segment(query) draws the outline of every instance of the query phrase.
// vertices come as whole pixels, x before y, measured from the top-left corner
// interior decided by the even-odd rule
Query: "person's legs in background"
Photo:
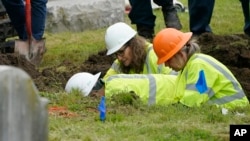
[[[137,30],[139,35],[144,37],[147,39],[152,40],[154,36],[154,29],[156,16],[153,13],[152,7],[151,4],[151,0],[129,0],[130,3],[132,8],[129,14],[129,18],[130,18],[132,24],[136,24]],[[170,27],[175,28],[180,30],[182,27],[182,26],[178,17],[177,12],[173,4],[173,0],[153,0],[155,1],[153,2],[162,7],[162,10],[166,27]]]
[[[206,32],[211,32],[212,34],[212,30],[209,24],[213,13],[214,3],[215,5],[215,0],[188,0],[189,19],[190,27],[190,31],[193,32],[194,35],[199,35]]]
[[[45,29],[45,24],[47,11],[47,7],[46,5],[48,0],[32,0],[31,2],[32,12],[31,10],[32,16],[32,39],[30,49],[30,59],[31,63],[37,66],[38,65],[39,65],[42,59],[43,55],[46,51],[45,42],[45,38],[44,40],[43,36]]]
[[[244,16],[244,29],[243,29],[245,34],[249,35],[250,37],[250,8],[249,10],[250,4],[250,0],[240,0],[241,2],[241,4]]]
[[[129,0],[130,4],[132,8],[128,16],[129,16],[130,19],[132,24],[136,24],[136,26],[138,34],[139,35],[146,38],[147,39],[152,40],[152,39],[154,35],[155,18],[156,19],[155,15],[153,15],[153,11],[151,5],[151,0]]]
[[[16,29],[19,39],[23,40],[27,40],[27,35],[25,25],[25,9],[23,0],[2,0],[2,2],[5,7],[6,11],[8,14],[12,24],[15,29]]]
[[[179,30],[182,29],[182,25],[181,24],[179,18],[177,14],[177,12],[173,4],[173,0],[154,0],[154,4],[155,3],[160,6],[162,7],[162,11],[166,27],[169,28],[174,28]]]
[[[40,40],[44,37],[43,36],[45,29],[45,25],[47,10],[46,3],[47,5],[47,0],[31,0],[32,12],[31,10],[32,16],[32,36],[33,36],[35,40]]]
[[[21,55],[25,56],[26,59],[29,60],[29,47],[28,38],[26,30],[25,21],[25,8],[23,0],[2,0],[2,2],[10,19],[12,24],[16,31],[20,40],[16,40],[14,43],[13,48],[13,52],[17,52]]]

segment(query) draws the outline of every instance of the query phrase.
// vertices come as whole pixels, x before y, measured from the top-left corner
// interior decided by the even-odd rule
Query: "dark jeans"
[[[212,30],[209,24],[212,16],[215,0],[188,0],[189,18],[190,27],[190,31],[194,33],[195,34],[199,35],[205,32],[212,32]]]
[[[250,4],[250,0],[240,0],[241,2],[243,12],[244,16],[244,20],[245,24],[244,22],[245,26],[244,24],[244,29],[243,29],[245,33],[246,34],[250,36],[250,10],[249,12],[250,8],[249,10]]]
[[[17,32],[20,39],[25,40],[28,38],[28,37],[25,24],[25,8],[23,0],[2,0],[3,5],[4,5],[7,12],[13,25]],[[43,39],[42,38],[44,33],[45,27],[45,23],[47,11],[47,7],[46,6],[47,0],[31,0],[31,18],[32,32],[32,36],[37,40]]]
[[[143,25],[153,29],[155,25],[155,21],[156,17],[157,16],[153,15],[153,12],[151,4],[151,0],[129,0],[130,4],[131,4],[132,8],[129,14],[129,18],[130,18],[132,24],[141,25]],[[155,3],[160,6],[166,5],[170,3],[171,4],[173,3],[172,0],[154,0]]]

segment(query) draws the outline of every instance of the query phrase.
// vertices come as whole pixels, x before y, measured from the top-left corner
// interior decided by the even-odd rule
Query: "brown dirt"
[[[94,74],[101,71],[103,76],[112,63],[114,58],[110,56],[106,56],[106,50],[104,50],[95,55],[91,56],[84,62],[79,66],[74,65],[74,63],[69,60],[63,61],[60,65],[53,67],[44,69],[39,71],[32,65],[28,63],[25,59],[14,54],[0,54],[0,65],[10,65],[19,67],[25,70],[33,79],[37,87],[40,91],[49,92],[53,93],[54,92],[62,91],[67,81],[73,74],[84,71],[89,72]],[[203,52],[212,56],[219,60],[228,67],[240,82],[248,97],[250,100],[250,41],[249,37],[243,34],[225,35],[221,36],[219,35],[207,34],[203,34],[198,40]]]

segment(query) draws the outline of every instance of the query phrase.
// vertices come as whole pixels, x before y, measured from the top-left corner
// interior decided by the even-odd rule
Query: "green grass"
[[[53,101],[53,105],[58,105],[68,107],[69,110],[78,114],[79,116],[67,118],[59,116],[49,116],[49,136],[51,141],[68,140],[81,140],[117,141],[143,140],[147,141],[156,140],[162,141],[165,140],[180,141],[193,140],[216,141],[223,141],[229,140],[229,124],[249,124],[250,120],[250,106],[243,109],[239,109],[232,111],[227,115],[222,115],[220,109],[207,105],[205,105],[199,108],[188,108],[180,104],[165,106],[149,106],[142,104],[135,106],[132,104],[120,104],[115,100],[107,99],[107,117],[105,122],[101,122],[99,119],[99,115],[98,111],[94,110],[97,106],[99,102],[99,99],[88,97],[82,97],[79,93],[74,93],[70,95],[64,94],[56,94],[55,98],[49,97]],[[139,99],[137,102],[140,103]]]
[[[104,39],[105,29],[100,29],[93,31],[75,32],[67,32],[54,34],[48,33],[45,34],[46,38],[46,45],[48,49],[45,55],[42,63],[42,67],[48,67],[55,66],[59,64],[64,60],[68,60],[70,57],[70,61],[77,63],[81,63],[88,58],[88,56],[96,53],[100,50],[106,49],[105,48]]]
[[[143,104],[138,100],[131,100],[131,98],[125,98],[125,101],[119,97],[115,99],[107,99],[107,118],[104,123],[99,120],[99,115],[97,108],[100,99],[89,97],[83,97],[77,92],[67,94],[64,92],[55,93],[45,92],[40,92],[42,96],[48,98],[50,101],[49,107],[54,106],[63,106],[78,115],[69,118],[58,115],[49,115],[49,140],[52,141],[166,141],[187,141],[191,140],[210,141],[229,141],[229,124],[250,124],[250,107],[229,112],[229,115],[222,115],[220,109],[207,105],[197,108],[188,108],[178,104],[166,106],[148,106]],[[41,68],[54,67],[58,65],[64,60],[69,60],[79,65],[91,55],[96,53],[101,50],[105,49],[104,36],[106,27],[101,29],[81,32],[69,32],[53,34],[46,32],[45,35],[47,40],[46,44],[48,49],[44,57]],[[243,13],[238,0],[216,0],[213,16],[211,20],[211,24],[214,34],[226,35],[229,34],[243,33]],[[157,17],[156,22],[155,31],[157,32],[165,27],[161,11],[156,9],[154,12]],[[182,31],[189,31],[189,24],[188,13],[178,13],[183,27]],[[126,15],[125,22],[129,24],[131,23]],[[188,1],[181,0],[186,7]],[[136,26],[132,25],[133,29]]]

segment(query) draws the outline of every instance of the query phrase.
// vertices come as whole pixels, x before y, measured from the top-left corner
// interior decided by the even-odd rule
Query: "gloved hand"
[[[103,80],[101,79],[99,79],[96,83],[92,90],[100,90],[104,85],[105,84]]]

